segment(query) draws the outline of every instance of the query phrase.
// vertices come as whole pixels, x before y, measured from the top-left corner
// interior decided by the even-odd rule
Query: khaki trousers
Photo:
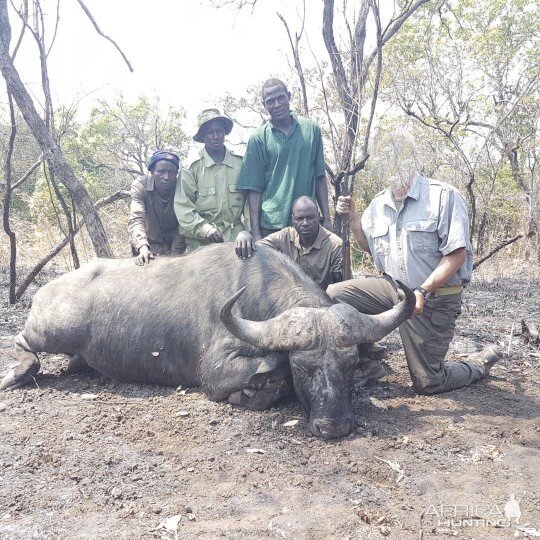
[[[484,372],[478,365],[464,361],[452,362],[445,362],[445,357],[454,334],[455,322],[461,311],[461,293],[451,295],[432,297],[425,304],[423,313],[404,322],[399,328],[409,370],[415,391],[421,394],[433,394],[466,386],[485,376]],[[370,277],[346,281],[328,286],[327,292],[331,298],[351,305],[361,312],[368,314],[377,314],[390,309],[399,302],[396,284],[388,277]]]

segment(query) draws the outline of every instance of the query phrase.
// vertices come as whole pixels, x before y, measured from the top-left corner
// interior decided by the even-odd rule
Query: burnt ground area
[[[384,340],[390,351],[384,362],[389,373],[383,380],[355,390],[356,429],[342,440],[325,442],[310,435],[304,414],[293,400],[265,412],[251,412],[207,400],[196,388],[188,390],[120,383],[94,373],[65,374],[66,358],[43,354],[42,371],[33,386],[0,395],[0,539],[11,539],[232,539],[430,539],[453,538],[487,540],[540,536],[540,351],[513,338],[509,355],[492,370],[492,377],[470,387],[433,397],[417,396],[413,392],[396,331]],[[537,266],[520,272],[520,279],[484,279],[480,276],[464,295],[464,304],[450,358],[456,359],[495,341],[507,350],[512,324],[519,334],[521,319],[540,324],[540,280]],[[0,377],[13,365],[10,348],[11,337],[22,329],[29,302],[7,308],[4,282],[0,323]],[[513,493],[520,506],[521,518],[509,527],[503,509]]]

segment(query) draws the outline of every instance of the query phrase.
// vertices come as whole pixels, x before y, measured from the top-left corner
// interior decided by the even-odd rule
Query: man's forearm
[[[443,257],[436,268],[424,282],[421,286],[428,292],[433,292],[446,284],[448,280],[452,278],[456,274],[466,261],[467,253],[465,248],[460,248]]]
[[[324,220],[326,222],[330,221],[329,207],[328,200],[328,188],[326,178],[326,176],[321,176],[316,179],[316,198]]]
[[[254,191],[248,191],[248,204],[250,217],[251,233],[255,240],[259,239],[261,237],[260,228],[260,216],[262,205],[262,193]]]
[[[144,245],[149,245],[149,242],[147,238],[145,227],[145,222],[144,217],[135,217],[131,216],[128,223],[128,229],[130,241],[132,245],[137,251]]]
[[[362,228],[361,222],[361,218],[359,214],[353,211],[349,218],[350,229],[354,238],[361,248],[361,249],[371,255],[371,253],[368,241]]]

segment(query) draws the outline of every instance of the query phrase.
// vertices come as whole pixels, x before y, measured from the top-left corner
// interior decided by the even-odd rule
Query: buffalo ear
[[[356,364],[356,368],[357,368],[362,364],[369,360],[369,355],[370,343],[361,343],[357,345],[358,355],[358,360]]]

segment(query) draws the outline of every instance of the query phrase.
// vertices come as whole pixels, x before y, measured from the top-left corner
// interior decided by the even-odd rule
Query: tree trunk
[[[54,172],[66,187],[86,223],[89,235],[97,255],[101,257],[113,257],[103,225],[88,193],[84,187],[77,179],[73,171],[65,159],[60,148],[53,139],[43,120],[38,113],[30,96],[20,78],[9,53],[9,47],[11,36],[11,28],[9,22],[7,8],[7,0],[0,0],[0,70],[6,82],[7,86],[24,118],[43,152],[45,160],[49,161]]]
[[[10,244],[10,259],[9,272],[10,276],[9,289],[9,300],[10,304],[16,304],[16,265],[17,249],[16,236],[14,232],[11,228],[10,220],[10,216],[12,188],[12,158],[17,131],[17,127],[13,102],[11,94],[8,93],[8,97],[10,114],[11,126],[8,149],[5,166],[5,172],[6,188],[4,200],[3,215],[3,227],[6,234],[8,235]]]

